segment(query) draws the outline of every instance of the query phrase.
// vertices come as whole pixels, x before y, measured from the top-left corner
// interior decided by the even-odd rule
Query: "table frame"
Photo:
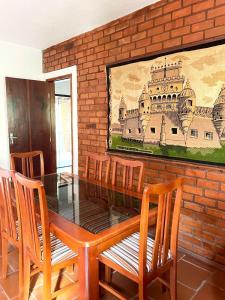
[[[95,300],[99,299],[99,268],[98,255],[103,251],[115,244],[125,237],[139,230],[140,222],[140,215],[135,216],[111,227],[97,234],[93,234],[78,225],[67,220],[55,212],[49,209],[50,230],[59,238],[72,249],[78,252],[78,271],[80,291],[79,299],[86,300]],[[106,188],[120,192],[137,198],[141,201],[142,197],[142,193],[132,192],[125,189],[115,187],[111,185],[80,177],[80,179],[102,186]],[[157,207],[149,210],[149,226],[156,224],[157,211]],[[78,177],[74,175],[74,177]]]

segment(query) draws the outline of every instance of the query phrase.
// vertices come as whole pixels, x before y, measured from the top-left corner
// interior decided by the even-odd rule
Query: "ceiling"
[[[82,33],[90,30],[146,6],[158,1],[159,0],[0,0],[0,40],[27,46],[43,50],[44,49]]]

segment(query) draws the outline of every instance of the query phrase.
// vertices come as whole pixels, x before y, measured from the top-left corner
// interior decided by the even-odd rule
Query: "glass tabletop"
[[[45,188],[48,208],[62,216],[66,219],[80,226],[91,233],[96,234],[111,227],[116,224],[118,224],[140,213],[141,202],[138,198],[98,185],[68,174],[50,174],[52,175],[47,175],[42,178]]]

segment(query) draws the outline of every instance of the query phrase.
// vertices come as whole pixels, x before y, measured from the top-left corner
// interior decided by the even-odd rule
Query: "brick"
[[[134,34],[137,33],[137,26],[135,25],[133,26],[131,26],[123,30],[123,36],[129,36]]]
[[[179,28],[179,27],[183,26],[184,22],[183,18],[178,18],[180,19],[177,19],[171,22],[169,22],[166,24],[165,25],[165,31],[169,31],[173,29]]]
[[[212,190],[210,190],[206,189],[205,192],[205,196],[210,198],[220,200],[225,201],[225,193],[220,192]]]
[[[112,41],[112,42],[105,44],[105,50],[112,49],[116,47],[117,47],[117,41]]]
[[[153,27],[153,20],[149,20],[149,21],[142,23],[138,25],[138,30],[139,32],[142,31],[146,30]]]
[[[212,20],[208,20],[206,21],[200,22],[192,25],[192,32],[195,32],[204,30],[214,27],[214,21]]]
[[[187,26],[177,29],[171,31],[171,36],[172,38],[175,37],[184,35],[190,33],[190,26]]]
[[[159,25],[161,26],[158,26],[148,30],[148,36],[152,36],[160,34],[164,32],[164,28],[163,25]]]
[[[186,185],[184,185],[184,190],[185,192],[193,194],[202,196],[203,192],[202,194],[202,188],[194,186]]]
[[[165,14],[181,8],[182,4],[183,3],[179,0],[177,1],[173,1],[173,2],[168,4],[163,7],[163,13]]]
[[[225,25],[225,16],[219,16],[221,17],[217,17],[215,20],[215,27],[223,25]]]
[[[147,34],[147,31],[143,31],[143,32],[138,33],[132,36],[132,40],[133,42],[136,41],[146,38]]]
[[[201,186],[201,187],[210,189],[217,190],[219,189],[219,184],[218,182],[210,181],[211,180],[198,179],[197,182],[197,186]]]
[[[225,210],[225,202],[219,201],[218,202],[218,208],[224,210]],[[224,213],[225,215],[225,212]]]
[[[193,201],[194,197],[194,195],[189,193],[184,192],[183,195],[183,200]]]
[[[189,202],[185,201],[184,206],[185,208],[198,212],[202,212],[200,213],[204,212],[204,207],[198,204],[191,202]]]
[[[57,53],[55,49],[50,51],[50,56],[52,56],[56,54]]]
[[[162,15],[163,11],[161,7],[151,10],[150,11],[150,12],[146,14],[146,19],[148,20]]]
[[[117,55],[121,53],[121,47],[119,47],[109,50],[109,56],[112,56]]]
[[[192,8],[194,14],[195,13],[200,11],[204,11],[209,9],[213,7],[214,7],[214,0],[206,0],[199,3],[195,4],[194,4]]]
[[[225,4],[225,0],[216,0],[216,6],[217,6]]]
[[[146,47],[147,46],[151,44],[151,38],[150,37],[145,39],[144,39],[136,42],[136,48]]]
[[[181,45],[182,41],[180,37],[172,39],[169,40],[164,42],[163,44],[163,48],[177,47],[177,46]]]
[[[191,14],[191,7],[189,6],[187,7],[186,7],[182,9],[175,11],[172,13],[172,19],[176,19],[178,18],[187,16]]]
[[[120,31],[118,32],[117,32],[111,35],[111,40],[115,40],[119,39],[123,37],[123,33],[124,32]]]
[[[187,25],[190,25],[196,23],[198,23],[202,21],[206,20],[206,14],[205,12],[201,12],[197,14],[193,14],[190,16],[186,17],[184,22],[186,26]]]
[[[131,51],[131,55],[132,57],[136,56],[140,56],[145,54],[146,51],[145,48],[142,48],[138,49]]]
[[[225,215],[224,211],[221,211],[217,209],[210,208],[206,208],[206,213],[213,216],[218,218],[225,219]]]
[[[117,25],[116,26],[116,31],[119,31],[128,27],[129,25],[129,21],[124,21],[126,22],[122,22]]]
[[[170,37],[170,33],[168,32],[164,32],[164,33],[157,35],[153,36],[152,38],[152,42],[155,43],[161,42],[169,39]]]
[[[186,168],[185,175],[190,176],[198,177],[201,178],[205,178],[206,176],[206,172],[204,170],[194,169],[188,168],[187,170]]]
[[[199,204],[208,206],[212,207],[216,207],[217,201],[215,200],[200,196],[195,196],[195,202],[199,203]]]
[[[125,37],[118,40],[118,42],[119,46],[123,45],[128,44],[131,42],[131,37],[129,36],[127,37]]]
[[[207,15],[209,19],[210,18],[214,18],[218,16],[225,15],[225,6],[221,6],[219,7],[218,7],[214,9],[209,10]]]
[[[223,25],[224,26],[220,26],[216,28],[209,29],[205,31],[205,38],[213,38],[219,36],[223,36],[225,33],[225,26]]]
[[[183,36],[183,42],[184,44],[191,43],[202,40],[203,38],[203,32],[197,32],[195,33],[194,33]]]
[[[164,24],[170,22],[171,20],[171,14],[166,14],[168,15],[164,15],[159,17],[155,19],[154,24],[155,25],[157,26],[158,25]]]
[[[99,31],[99,32],[93,34],[93,40],[99,39],[103,37],[104,35],[103,31]]]
[[[221,182],[225,182],[225,173],[209,172],[207,174],[207,178],[213,180]]]
[[[128,59],[130,56],[130,52],[126,52],[122,53],[116,56],[116,59],[119,61]]]
[[[183,0],[183,5],[184,7],[187,6],[194,4],[195,4],[202,1],[203,0]]]
[[[115,26],[107,28],[104,30],[104,35],[110,35],[114,33],[116,29],[115,30]]]

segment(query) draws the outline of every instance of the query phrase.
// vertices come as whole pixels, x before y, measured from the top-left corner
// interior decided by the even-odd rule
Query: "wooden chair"
[[[1,225],[1,232],[2,254],[2,277],[6,278],[7,274],[8,262],[8,248],[9,244],[10,244],[17,248],[19,252],[19,277],[20,285],[22,282],[22,249],[21,238],[19,230],[19,225],[17,215],[15,196],[14,185],[14,172],[6,170],[0,168],[0,203]]]
[[[142,161],[127,160],[116,156],[112,158],[113,165],[112,178],[112,185],[116,185],[116,180],[118,176],[118,165],[122,165],[121,166],[123,170],[122,181],[122,187],[125,188],[132,190],[133,189],[134,173],[134,169],[139,169],[138,181],[137,188],[137,192],[140,192],[142,188],[143,173],[144,165]]]
[[[77,261],[77,253],[73,251],[54,235],[50,233],[50,229],[47,204],[44,187],[41,181],[31,179],[27,178],[21,174],[17,173],[15,175],[16,196],[19,208],[19,217],[21,224],[21,228],[23,243],[23,286],[22,291],[23,299],[25,300],[29,299],[30,277],[39,272],[43,272],[43,299],[48,300],[56,297],[62,293],[67,289],[71,287],[72,283],[60,290],[52,292],[51,289],[51,273],[57,271],[61,270],[69,266],[73,266]],[[31,270],[31,264],[35,265],[37,268]]]
[[[108,183],[110,167],[110,158],[107,156],[94,153],[89,153],[86,158],[86,159],[85,178],[91,177],[90,176],[90,168],[91,160],[94,164],[94,179],[100,181],[105,181],[105,183]],[[105,174],[103,170],[103,168],[104,170],[104,163],[106,164],[105,169]]]
[[[11,153],[10,155],[11,165],[11,169],[15,171],[21,172],[24,176],[31,178],[34,178],[34,176],[44,176],[44,161],[43,152],[41,151],[30,151],[32,152],[16,153]],[[39,166],[40,172],[39,174],[35,174],[34,169],[34,159],[37,159],[35,158],[39,158],[40,162],[40,168]],[[21,163],[21,169],[18,169],[17,164],[20,159]]]
[[[173,182],[166,184],[156,184],[147,186],[144,191],[142,202],[140,225],[140,232],[136,232],[106,250],[99,255],[99,261],[106,266],[115,270],[137,283],[139,288],[139,300],[143,300],[147,299],[146,291],[146,287],[148,283],[157,278],[168,288],[170,288],[171,299],[177,300],[177,245],[179,221],[183,187],[183,179],[179,178]],[[153,240],[148,234],[149,203],[153,194],[158,196],[158,209],[155,238]],[[117,291],[105,281],[100,280],[99,285],[120,299],[127,299]],[[166,270],[170,270],[170,284],[164,278]],[[173,204],[173,195],[175,196],[174,205]]]

